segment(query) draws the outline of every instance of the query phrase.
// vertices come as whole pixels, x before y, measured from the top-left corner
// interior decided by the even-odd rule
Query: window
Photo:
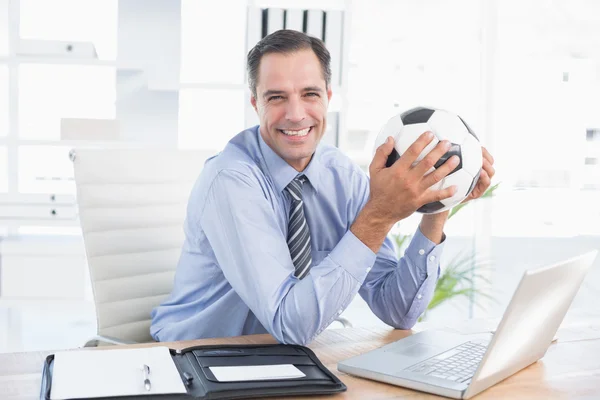
[[[8,136],[9,122],[8,120],[9,116],[9,104],[8,72],[8,68],[4,65],[0,65],[0,138]]]
[[[588,128],[585,138],[582,133],[586,126],[596,120],[600,82],[596,73],[598,58],[594,55],[597,46],[586,39],[598,35],[597,12],[590,11],[585,18],[577,12],[578,7],[567,3],[541,8],[514,2],[498,2],[498,24],[494,90],[494,149],[496,160],[497,180],[504,190],[493,202],[493,236],[507,236],[558,237],[562,236],[597,235],[599,230],[600,213],[591,205],[599,202],[598,158],[592,129]]]
[[[215,83],[242,84],[244,80],[244,75],[246,47],[246,0],[221,1],[205,0],[183,0],[182,4],[181,65],[181,81],[185,83]]]
[[[18,183],[20,192],[30,194],[41,194],[46,193],[75,195],[75,189],[73,175],[73,166],[69,156],[70,147],[60,146],[20,146],[18,151],[19,163],[19,174]]]
[[[9,51],[9,46],[8,23],[8,6],[9,8],[8,0],[0,0],[0,57],[8,55]]]
[[[179,147],[187,149],[203,149],[220,151],[231,138],[244,129],[244,116],[245,94],[244,90],[206,89],[187,89],[180,91],[179,112]]]
[[[116,87],[115,69],[117,49],[118,0],[0,0],[0,191],[9,194],[1,198],[18,203],[8,229],[11,234],[28,230],[18,225],[31,225],[41,214],[46,215],[54,200],[47,194],[59,194],[61,202],[70,206],[75,193],[72,166],[68,153],[71,147],[60,142],[61,118],[115,118]],[[20,56],[12,45],[18,44],[19,40],[59,41],[92,43],[101,62],[91,59],[61,58],[52,54],[38,54],[32,57]],[[43,219],[50,229],[47,233],[53,232],[55,221]],[[60,224],[76,223],[74,208],[71,221],[61,220]],[[8,30],[8,21],[19,27],[18,31]]]
[[[24,39],[35,39],[69,41],[92,42],[100,59],[115,60],[117,53],[117,16],[118,4],[117,0],[20,0],[20,37]]]
[[[0,146],[0,193],[6,193],[8,190],[8,175],[7,154],[7,150],[5,146]]]
[[[353,2],[352,32],[349,50],[347,131],[346,146],[358,152],[362,148],[364,165],[371,161],[375,137],[386,121],[394,115],[417,106],[428,106],[450,110],[460,115],[478,133],[480,129],[480,30],[479,20],[480,6],[476,1],[466,0],[438,5],[443,8],[433,13],[424,2],[391,2],[379,0],[373,4],[366,2]],[[436,26],[433,30],[422,30],[422,26]],[[375,20],[380,21],[375,27],[371,22]]]
[[[67,65],[22,64],[19,69],[19,136],[24,139],[53,140],[60,140],[60,118],[115,118],[115,102],[116,98],[115,79],[115,69],[111,67],[95,66]]]

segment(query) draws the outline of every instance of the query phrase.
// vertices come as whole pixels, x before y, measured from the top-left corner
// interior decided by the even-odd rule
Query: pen
[[[149,366],[144,364],[142,367],[144,376],[144,384],[146,391],[150,391],[151,387],[151,383],[149,378],[150,370]]]

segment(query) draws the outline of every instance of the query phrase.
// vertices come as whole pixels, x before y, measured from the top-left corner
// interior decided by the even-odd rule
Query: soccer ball
[[[445,110],[422,107],[418,107],[406,111],[391,118],[383,127],[377,137],[375,145],[375,150],[386,141],[387,137],[392,136],[395,141],[395,148],[387,159],[386,167],[391,166],[415,141],[421,134],[427,131],[434,133],[434,139],[420,154],[415,163],[421,160],[436,146],[439,141],[448,140],[452,143],[451,147],[431,169],[429,173],[439,167],[453,155],[457,155],[460,161],[457,167],[443,179],[432,187],[435,191],[454,185],[458,188],[455,195],[447,199],[426,204],[419,208],[417,212],[425,214],[435,214],[446,210],[456,205],[465,199],[473,190],[478,180],[483,161],[481,146],[479,140],[473,131],[458,115]]]

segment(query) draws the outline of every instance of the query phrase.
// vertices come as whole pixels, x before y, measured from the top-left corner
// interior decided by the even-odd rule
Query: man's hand
[[[482,147],[483,163],[478,182],[476,186],[467,198],[460,203],[465,203],[471,200],[476,199],[482,196],[491,185],[491,180],[495,173],[495,170],[493,166],[494,162],[494,158],[488,151],[485,147]]]
[[[369,203],[377,207],[380,213],[394,223],[411,215],[419,208],[425,204],[446,199],[452,196],[457,191],[455,186],[440,190],[433,190],[429,188],[439,182],[452,172],[459,162],[458,156],[453,156],[440,167],[429,173],[431,169],[450,148],[450,142],[442,141],[420,161],[414,164],[420,154],[434,138],[431,132],[424,132],[390,168],[384,167],[388,157],[394,147],[394,141],[391,137],[382,145],[378,148],[370,167],[370,176],[371,196]]]
[[[441,142],[420,161],[415,163],[421,153],[433,139],[433,135],[429,132],[424,132],[391,167],[386,168],[386,162],[394,147],[394,140],[390,137],[377,150],[370,167],[370,198],[359,214],[351,227],[351,232],[374,252],[378,251],[388,232],[397,221],[405,219],[426,203],[442,200],[453,196],[457,188],[453,186],[440,190],[433,190],[429,188],[442,180],[459,164],[458,156],[453,156],[440,167],[429,173],[431,169],[436,163],[450,148],[450,143],[446,141]],[[441,229],[436,218],[435,231]]]

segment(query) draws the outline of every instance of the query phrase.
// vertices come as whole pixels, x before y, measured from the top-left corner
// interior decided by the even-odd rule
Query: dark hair
[[[330,54],[322,40],[298,31],[284,29],[272,33],[266,36],[255,45],[249,52],[247,56],[247,69],[249,86],[253,96],[256,97],[256,88],[258,77],[258,71],[261,59],[265,55],[271,53],[291,53],[302,50],[312,49],[321,64],[323,76],[327,87],[329,87],[331,80]]]

